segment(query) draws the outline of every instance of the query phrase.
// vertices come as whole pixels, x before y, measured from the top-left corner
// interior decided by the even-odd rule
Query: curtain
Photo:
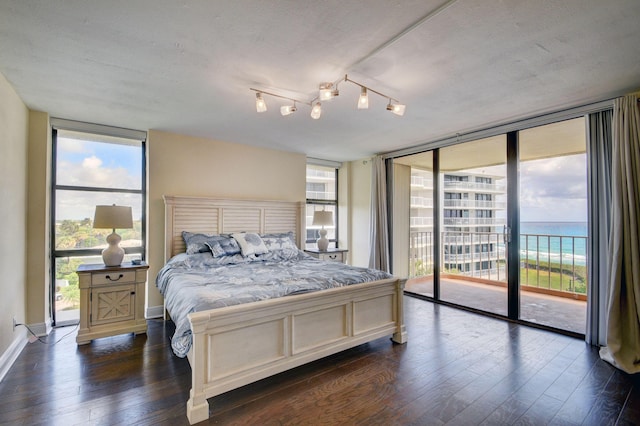
[[[587,125],[588,191],[589,241],[587,281],[588,286],[587,319],[585,339],[591,345],[602,346],[606,345],[606,325],[608,286],[608,265],[609,237],[611,217],[611,181],[612,131],[611,127],[612,117],[612,110],[606,110],[588,115]]]
[[[390,273],[389,237],[387,197],[387,177],[385,160],[380,156],[375,156],[372,161],[371,211],[370,248],[369,267],[385,271]]]
[[[630,95],[614,100],[613,121],[612,183],[611,230],[609,242],[609,293],[607,335],[607,346],[600,350],[600,357],[627,373],[640,373],[640,188],[640,114],[637,95]]]

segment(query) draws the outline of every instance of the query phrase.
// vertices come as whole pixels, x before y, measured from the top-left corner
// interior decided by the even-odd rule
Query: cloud
[[[82,167],[88,169],[98,169],[102,164],[102,160],[98,158],[95,156],[85,158],[82,162]]]
[[[575,155],[523,162],[520,166],[520,200],[521,216],[526,220],[586,221],[587,195],[586,164],[586,154]]]

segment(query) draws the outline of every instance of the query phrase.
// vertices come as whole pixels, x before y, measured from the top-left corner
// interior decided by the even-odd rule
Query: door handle
[[[507,244],[511,242],[511,228],[504,225],[503,228],[503,241],[506,245]]]

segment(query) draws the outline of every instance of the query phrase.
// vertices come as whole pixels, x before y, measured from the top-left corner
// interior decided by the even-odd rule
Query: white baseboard
[[[20,326],[15,333],[15,337],[11,344],[7,349],[0,357],[0,381],[2,381],[7,373],[18,357],[27,343],[27,330]]]
[[[39,323],[29,324],[29,328],[32,330],[35,335],[39,337],[43,337],[49,335],[52,330],[52,324],[51,319],[47,319],[44,323]]]
[[[148,307],[146,311],[146,315],[144,316],[148,319],[155,318],[162,318],[164,315],[164,305],[160,305],[158,306]]]

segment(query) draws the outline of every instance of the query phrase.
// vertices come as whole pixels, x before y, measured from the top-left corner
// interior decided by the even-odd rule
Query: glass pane
[[[441,299],[454,303],[507,316],[507,281],[506,252],[503,241],[503,228],[506,222],[506,135],[493,137],[440,149],[441,219],[441,250],[440,267]]]
[[[410,185],[409,225],[409,263],[408,268],[409,278],[405,287],[406,291],[434,297],[433,284],[435,259],[434,258],[434,196],[433,167],[433,152],[426,152],[397,159],[393,163],[411,166],[410,182],[403,182],[393,181],[396,186]]]
[[[587,242],[587,212],[586,139],[584,118],[580,118],[521,131],[519,135],[520,174],[520,319],[579,333],[586,333],[587,270],[586,246]]]
[[[134,229],[115,230],[122,238],[121,247],[140,247],[142,243],[141,223],[142,215],[142,195],[140,194],[58,190],[56,192],[55,250],[63,250],[97,248],[104,248],[107,244],[105,239],[112,231],[108,229],[93,229],[92,225],[96,205],[109,205],[114,204],[132,207]]]
[[[313,225],[313,221],[314,211],[321,210],[331,211],[333,214],[333,218],[334,224],[330,226],[324,226],[327,231],[327,237],[330,241],[329,248],[335,248],[336,232],[335,219],[336,221],[336,207],[331,205],[321,205],[307,204],[306,209],[306,230],[307,234],[306,237],[307,242],[305,248],[317,248],[316,241],[320,236],[318,232],[322,227],[318,225]]]
[[[57,140],[57,150],[56,181],[57,185],[63,185],[89,187],[130,189],[142,189],[142,155],[141,142],[132,140],[59,130]]]
[[[336,169],[331,167],[327,167],[312,165],[307,165],[306,188],[306,198],[314,200],[336,200]]]
[[[63,325],[66,323],[76,323],[79,319],[80,292],[78,285],[78,277],[76,273],[78,266],[82,264],[102,264],[102,257],[98,254],[97,256],[75,257],[61,257],[55,258],[55,293],[54,297],[55,309],[55,317],[56,325]],[[141,254],[126,254],[123,262],[129,262],[133,259],[139,259]]]

